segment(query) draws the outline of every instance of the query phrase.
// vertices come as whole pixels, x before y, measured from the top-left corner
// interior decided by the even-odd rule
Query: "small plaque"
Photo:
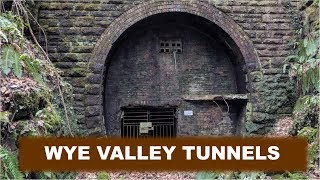
[[[140,122],[139,130],[140,134],[147,134],[152,127],[152,122]]]
[[[189,110],[185,111],[184,110],[184,115],[187,116],[193,116],[193,111]]]

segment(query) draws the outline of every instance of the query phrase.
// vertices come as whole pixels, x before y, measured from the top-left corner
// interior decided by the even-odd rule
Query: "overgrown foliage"
[[[0,152],[1,164],[2,170],[0,176],[1,179],[23,179],[24,176],[23,175],[19,170],[18,162],[17,157],[6,149],[4,147],[0,146]]]
[[[297,101],[294,108],[294,124],[291,130],[291,135],[296,135],[300,129],[306,126],[310,126],[313,127],[317,126],[318,116],[320,101],[320,66],[319,43],[320,32],[319,25],[319,19],[315,19],[311,17],[318,17],[319,5],[319,0],[317,0],[307,9],[305,15],[305,19],[302,28],[298,29],[296,35],[297,39],[293,43],[294,50],[293,55],[287,58],[287,63],[284,67],[284,73],[288,69],[290,77],[296,80],[297,91],[300,96]]]
[[[21,173],[19,170],[16,155],[18,150],[17,143],[20,136],[71,136],[77,133],[76,121],[70,122],[68,118],[72,118],[72,87],[61,78],[58,71],[53,65],[33,34],[30,24],[29,18],[33,18],[29,11],[25,7],[25,0],[14,0],[9,2],[12,6],[11,11],[4,11],[1,8],[0,21],[0,85],[0,110],[1,138],[0,155],[1,161],[0,178],[13,179],[31,178],[42,179],[50,179],[55,178],[60,179],[65,178],[69,179],[74,178],[75,173],[55,173],[49,172],[27,173],[29,172]],[[31,35],[33,42],[27,39],[24,33],[28,30]],[[3,1],[0,0],[0,6],[4,8]]]
[[[0,68],[5,75],[8,75],[12,70],[16,77],[21,78],[22,76],[22,67],[20,61],[20,54],[14,49],[10,46],[4,46],[1,52],[1,56],[2,60],[0,62]]]
[[[22,19],[17,16],[15,16],[11,13],[7,13],[9,14],[2,14],[0,17],[0,40],[1,42],[10,43],[14,43],[16,39],[23,39],[23,35],[22,33],[24,29],[24,25]]]
[[[309,164],[308,177],[319,178],[319,127],[320,95],[320,65],[319,42],[320,37],[319,0],[315,0],[310,6],[303,6],[303,16],[304,20],[301,27],[296,32],[296,38],[293,43],[294,50],[293,55],[287,58],[287,63],[284,67],[284,73],[288,70],[289,76],[295,80],[297,89],[298,98],[294,107],[293,118],[294,119],[293,124],[290,130],[290,134],[306,138],[308,141],[308,158]],[[295,179],[304,179],[308,176],[304,173],[287,173],[288,177]]]
[[[266,179],[267,175],[265,173],[261,172],[222,172],[201,172],[197,173],[196,179],[200,180],[217,179],[223,180],[226,179],[240,179],[244,180],[249,179],[251,180]]]

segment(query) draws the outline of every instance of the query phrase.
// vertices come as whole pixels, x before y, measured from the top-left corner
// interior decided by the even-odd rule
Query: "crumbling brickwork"
[[[93,54],[94,48],[98,53],[110,46],[117,40],[112,38],[103,45],[96,43],[107,36],[114,37],[119,37],[126,27],[125,22],[133,22],[135,17],[142,19],[158,12],[176,12],[185,11],[211,19],[218,23],[222,24],[227,32],[239,47],[246,60],[247,78],[247,92],[249,100],[246,109],[246,132],[253,134],[265,134],[272,126],[276,119],[283,115],[291,113],[292,107],[290,97],[293,88],[286,74],[281,73],[285,58],[290,52],[289,42],[294,32],[294,27],[291,17],[284,6],[285,0],[267,0],[263,1],[255,0],[224,1],[218,0],[185,1],[157,0],[144,1],[136,0],[114,0],[110,1],[96,0],[56,0],[52,1],[42,1],[39,6],[37,18],[47,33],[49,54],[55,65],[62,70],[62,74],[74,87],[75,100],[74,104],[79,124],[83,124],[84,128],[88,128],[88,133],[95,134],[105,134],[103,111],[104,113],[103,103],[104,79],[102,71],[109,64],[102,64],[106,60],[97,55]],[[230,17],[239,26],[236,26],[228,19],[220,19],[215,17]],[[234,33],[240,26],[240,31],[245,33],[237,37]],[[253,44],[253,50],[246,53],[246,49],[252,49],[245,44],[249,40],[248,44]],[[294,10],[297,5],[297,2],[291,0],[290,4]],[[92,68],[87,71],[89,60],[96,64],[91,64]]]

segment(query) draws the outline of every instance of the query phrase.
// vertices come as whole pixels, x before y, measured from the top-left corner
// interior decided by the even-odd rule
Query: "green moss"
[[[97,175],[97,179],[100,180],[109,180],[110,178],[109,174],[106,172],[98,172]]]
[[[212,179],[217,179],[220,175],[220,173],[212,172],[199,172],[198,174],[197,172],[196,178],[197,180]]]
[[[87,70],[85,68],[77,67],[76,68],[72,68],[70,74],[76,76],[81,76],[85,77],[86,75]]]
[[[45,88],[40,88],[42,89],[36,89],[32,91],[29,93],[17,91],[13,93],[14,106],[13,110],[15,110],[16,111],[11,113],[15,114],[15,119],[18,119],[22,117],[27,117],[34,116],[36,112],[40,110],[46,106],[51,100],[52,99],[52,95],[49,90]]]
[[[319,143],[317,142],[315,142],[311,144],[308,146],[308,160],[312,163],[316,160],[319,152]]]
[[[38,120],[42,120],[44,122],[44,126],[46,130],[48,133],[52,133],[58,130],[59,129],[61,121],[61,117],[55,108],[51,105],[49,105],[49,106],[37,112],[36,117]]]
[[[252,103],[247,103],[246,110],[246,119],[247,121],[251,121],[252,119],[253,110]]]
[[[296,180],[307,179],[307,176],[301,173],[290,173],[289,171],[288,175],[289,179],[291,179]]]
[[[84,5],[83,8],[85,10],[100,10],[98,9],[99,7],[99,6],[95,4],[88,3]]]
[[[279,179],[277,180],[288,179],[283,175],[285,174],[276,174],[272,176],[271,175],[272,179]]]
[[[249,135],[258,134],[262,135],[260,134],[264,134],[266,133],[268,124],[261,124],[255,123],[251,121],[247,121],[245,125],[246,131],[246,133]]]
[[[305,127],[299,131],[298,134],[299,137],[302,137],[307,139],[309,143],[311,143],[315,141],[317,133],[317,129],[310,127]]]

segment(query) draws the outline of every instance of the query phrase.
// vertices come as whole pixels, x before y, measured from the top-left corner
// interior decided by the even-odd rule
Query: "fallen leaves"
[[[271,135],[280,136],[290,136],[289,133],[290,127],[292,126],[293,122],[293,121],[292,117],[285,117],[281,119],[275,124],[273,134]]]
[[[18,79],[12,76],[8,76],[6,77],[1,77],[0,80],[0,95],[1,111],[5,111],[4,106],[6,104],[13,100],[12,98],[14,92],[21,92],[25,94],[28,94],[37,89],[38,89],[38,86],[36,82],[28,77],[23,77],[20,79]]]
[[[112,172],[108,173],[110,179],[135,179],[133,180],[140,179],[177,179],[181,180],[186,179],[195,179],[196,177],[196,172],[148,172],[128,171],[119,171],[117,172]],[[76,180],[81,179],[97,179],[96,173],[82,172],[75,178]]]

